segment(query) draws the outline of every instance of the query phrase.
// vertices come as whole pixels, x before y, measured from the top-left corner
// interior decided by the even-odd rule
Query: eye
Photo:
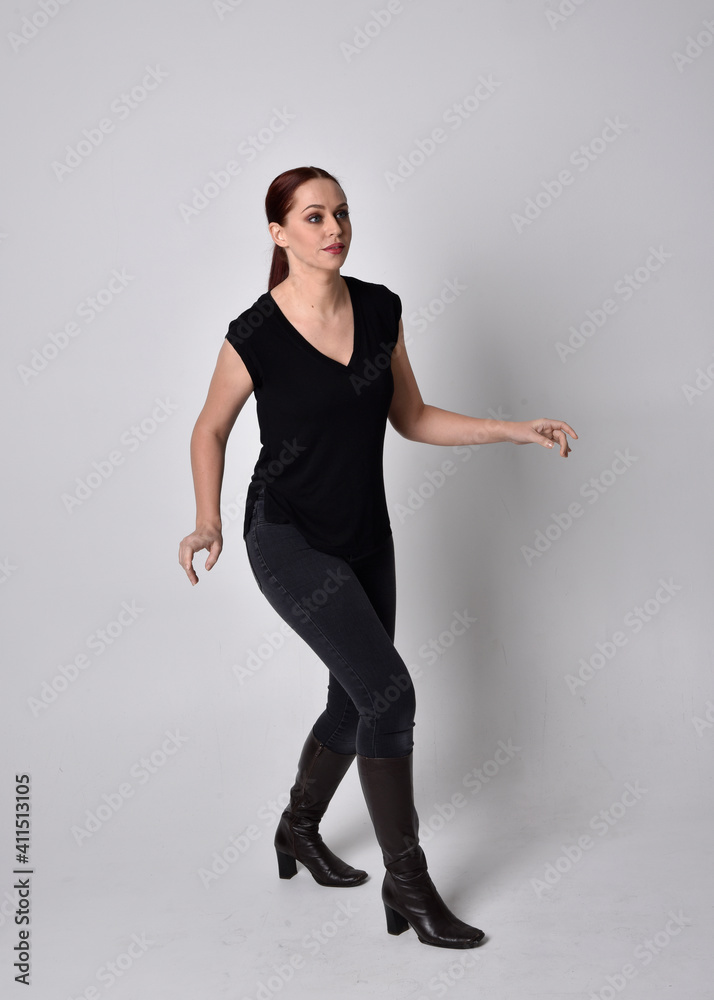
[[[323,216],[319,213],[315,213],[305,219],[307,222],[311,223],[315,220],[321,220]],[[336,217],[349,217],[349,210],[345,209],[341,209],[336,213]]]

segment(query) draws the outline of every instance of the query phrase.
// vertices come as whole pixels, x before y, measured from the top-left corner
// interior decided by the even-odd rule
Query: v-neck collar
[[[359,343],[359,330],[360,318],[357,297],[354,293],[354,288],[351,284],[351,279],[347,276],[342,276],[347,286],[353,313],[353,350],[347,363],[345,364],[325,354],[314,346],[287,318],[270,292],[266,293],[272,302],[278,315],[288,332],[292,334],[294,339],[302,345],[311,353],[334,365],[345,371],[351,368],[357,355]]]

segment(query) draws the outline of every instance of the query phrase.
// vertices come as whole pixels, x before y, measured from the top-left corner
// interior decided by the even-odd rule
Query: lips
[[[326,251],[331,252],[339,252],[344,249],[344,244],[337,243],[322,249]]]

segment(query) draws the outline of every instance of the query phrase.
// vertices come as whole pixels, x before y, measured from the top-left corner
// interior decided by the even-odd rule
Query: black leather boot
[[[426,859],[417,838],[419,822],[413,798],[413,752],[405,756],[393,758],[373,758],[357,755],[359,776],[368,809],[382,853],[386,869],[382,890],[382,899],[385,907],[388,933],[397,935],[412,927],[422,943],[449,948],[472,948],[480,944],[485,936],[483,931],[460,920],[448,908],[438,893],[428,873]]]
[[[281,817],[274,840],[277,855],[280,878],[289,879],[297,873],[297,860],[305,866],[319,885],[346,887],[359,885],[368,878],[368,873],[350,866],[335,855],[324,843],[317,827],[340,782],[351,765],[355,755],[335,753],[319,741],[311,731],[304,745],[298,766],[296,781],[290,793],[290,802]]]

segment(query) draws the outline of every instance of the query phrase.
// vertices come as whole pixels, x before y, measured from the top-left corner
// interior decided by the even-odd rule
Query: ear
[[[271,222],[268,227],[273,241],[280,247],[284,248],[288,245],[285,237],[283,228],[277,223]]]

